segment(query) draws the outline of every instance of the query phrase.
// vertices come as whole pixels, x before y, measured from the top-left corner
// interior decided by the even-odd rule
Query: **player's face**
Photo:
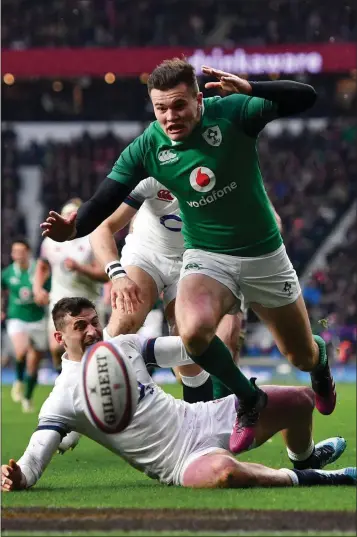
[[[201,116],[202,98],[202,93],[194,94],[192,90],[186,84],[182,83],[172,89],[164,91],[156,89],[152,89],[150,95],[153,105],[156,118],[162,128],[166,134],[171,140],[178,141],[188,136],[192,131],[199,121]]]
[[[79,315],[73,317],[68,314],[65,318],[65,325],[63,331],[60,332],[62,341],[61,343],[69,354],[78,355],[82,355],[88,347],[103,339],[103,330],[98,317],[97,313],[94,309],[88,308],[90,309],[83,309]]]
[[[20,264],[24,264],[28,263],[30,255],[30,250],[24,244],[20,243],[14,243],[12,246],[11,252],[11,256],[13,261]]]

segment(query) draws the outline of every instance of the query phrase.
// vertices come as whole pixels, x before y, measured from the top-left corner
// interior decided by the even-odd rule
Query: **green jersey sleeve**
[[[135,139],[122,153],[114,165],[111,172],[109,173],[108,178],[112,179],[132,188],[133,188],[143,179],[149,175],[145,169],[145,157],[149,147],[147,134],[145,130],[144,133]]]
[[[240,126],[247,135],[255,137],[265,126],[269,122],[279,117],[276,103],[259,97],[254,97],[237,94],[233,94],[222,99],[225,108],[229,116],[236,124]]]

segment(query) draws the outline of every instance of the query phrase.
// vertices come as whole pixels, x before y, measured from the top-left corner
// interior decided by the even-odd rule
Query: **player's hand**
[[[128,277],[123,277],[117,279],[112,282],[111,295],[111,304],[113,309],[118,309],[119,313],[132,314],[137,311],[142,303],[144,303],[141,290],[137,284]]]
[[[67,269],[71,271],[73,271],[77,270],[78,265],[76,261],[70,258],[66,258],[64,261],[64,264]]]
[[[34,298],[35,303],[39,306],[45,306],[49,304],[49,293],[45,289],[41,288],[33,292]]]
[[[20,468],[17,464],[15,460],[10,459],[8,465],[1,465],[1,492],[9,492],[14,490],[18,490],[26,488],[26,479],[22,472]]]
[[[222,89],[222,90],[233,93],[238,93],[246,95],[251,95],[252,91],[252,87],[248,81],[237,76],[233,74],[212,68],[208,66],[202,66],[202,72],[206,75],[215,77],[220,81],[216,82],[209,82],[205,84],[205,88],[209,89],[212,88]]]
[[[61,215],[54,211],[50,211],[46,221],[40,224],[42,231],[42,237],[49,237],[55,241],[59,242],[63,242],[68,240],[75,235],[75,220],[78,212],[71,213],[69,217],[65,218],[61,216]]]

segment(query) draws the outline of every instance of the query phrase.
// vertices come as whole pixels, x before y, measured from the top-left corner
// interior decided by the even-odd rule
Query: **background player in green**
[[[39,364],[47,345],[46,331],[45,308],[38,306],[34,301],[32,290],[32,279],[34,274],[36,262],[31,257],[31,250],[26,240],[18,239],[13,242],[11,252],[13,263],[2,271],[1,280],[2,290],[7,291],[6,328],[14,348],[16,360],[16,378],[11,393],[13,400],[22,403],[23,412],[33,412],[32,400],[33,392],[37,382],[37,374]]]
[[[286,254],[262,180],[256,146],[257,136],[269,121],[305,110],[314,104],[317,95],[311,86],[291,81],[249,82],[229,73],[203,67],[203,73],[217,77],[218,82],[208,82],[205,87],[221,88],[234,94],[227,97],[204,99],[199,90],[193,67],[183,60],[173,59],[160,64],[149,77],[148,88],[157,120],[126,148],[93,197],[66,220],[53,211],[42,225],[43,234],[60,241],[88,234],[110,215],[139,181],[150,175],[167,187],[179,200],[186,248],[176,304],[176,316],[179,332],[192,359],[220,380],[240,398],[236,425],[232,433],[230,448],[234,453],[249,448],[254,441],[254,427],[266,402],[265,394],[241,374],[221,340],[215,336],[215,330],[222,316],[236,307],[242,290],[246,300],[270,329],[282,353],[298,368],[311,373],[317,408],[324,414],[332,413],[337,398],[327,361],[325,345],[321,338],[313,336],[296,274]],[[109,275],[123,277],[112,282],[122,294],[117,307],[129,312],[136,308],[140,299],[140,291],[134,283],[128,280],[117,259],[113,260]]]

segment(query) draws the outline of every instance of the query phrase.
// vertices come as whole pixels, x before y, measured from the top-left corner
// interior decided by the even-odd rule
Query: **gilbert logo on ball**
[[[207,192],[211,191],[214,187],[216,182],[216,178],[213,172],[209,168],[205,167],[200,167],[193,170],[190,175],[190,183],[193,189],[199,192]]]

